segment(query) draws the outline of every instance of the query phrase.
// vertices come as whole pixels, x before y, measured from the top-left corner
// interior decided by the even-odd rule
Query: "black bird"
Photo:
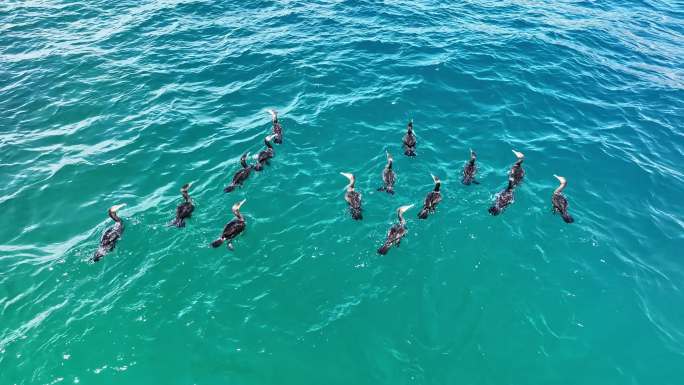
[[[387,162],[386,166],[383,171],[382,175],[383,185],[382,187],[378,188],[378,191],[385,191],[390,194],[394,194],[394,186],[396,178],[396,175],[392,168],[393,164],[393,159],[390,153],[387,151]]]
[[[263,170],[264,164],[270,164],[270,159],[274,157],[274,150],[270,142],[276,136],[273,134],[265,137],[264,142],[266,149],[259,152],[256,159],[256,163],[254,167],[254,171],[259,171]]]
[[[231,184],[227,186],[224,190],[224,192],[228,193],[233,191],[236,187],[240,186],[241,187],[243,183],[249,176],[253,167],[253,166],[247,164],[246,160],[249,154],[250,153],[246,153],[241,156],[240,161],[242,168],[234,174]]]
[[[176,214],[176,218],[172,221],[170,225],[178,227],[178,228],[185,227],[185,219],[190,218],[194,209],[194,205],[191,198],[188,193],[188,189],[190,188],[192,183],[188,183],[183,185],[180,191],[184,200],[184,202],[177,206]]]
[[[406,223],[405,219],[403,217],[403,213],[414,206],[412,205],[405,205],[407,206],[402,206],[397,209],[397,214],[399,222],[390,228],[387,233],[386,239],[384,243],[377,251],[379,254],[384,255],[387,253],[392,246],[399,246],[402,238],[407,234]]]
[[[275,138],[274,142],[277,144],[282,144],[282,128],[280,124],[278,118],[278,112],[272,109],[267,111],[271,114],[273,127],[272,128],[274,136],[275,134]]]
[[[558,179],[560,183],[559,187],[554,191],[552,197],[552,201],[553,213],[559,213],[565,222],[569,224],[574,222],[574,218],[568,213],[568,208],[569,204],[566,198],[562,193],[563,189],[566,187],[567,183],[566,179],[563,176],[553,175]]]
[[[475,176],[477,172],[476,158],[477,158],[476,154],[471,148],[470,153],[470,159],[466,163],[463,170],[462,183],[465,185],[470,185],[471,183],[478,184],[480,183],[476,180],[475,181]]]
[[[514,189],[514,181],[513,177],[509,177],[508,185],[505,189],[498,193],[492,206],[488,210],[491,215],[497,215],[501,213],[508,206],[514,201],[514,197],[513,193]]]
[[[430,213],[434,213],[438,204],[442,198],[440,190],[441,182],[437,176],[431,175],[435,184],[433,191],[429,192],[425,198],[423,207],[418,216],[419,219],[426,219]]]
[[[124,224],[118,216],[116,212],[127,204],[118,204],[120,205],[115,205],[109,208],[108,213],[109,217],[116,223],[114,225],[106,229],[101,238],[99,246],[91,258],[92,262],[99,262],[106,254],[114,249],[124,230]]]
[[[235,217],[235,218],[228,223],[224,228],[222,233],[220,237],[211,243],[211,247],[216,248],[222,245],[224,241],[228,241],[227,246],[230,250],[234,250],[232,242],[235,238],[245,230],[246,226],[245,220],[239,211],[241,206],[245,203],[246,199],[243,199],[242,201],[235,203],[232,207],[232,211]]]
[[[521,183],[524,177],[525,173],[524,169],[522,168],[522,164],[524,160],[524,154],[515,150],[512,150],[518,160],[514,164],[509,172],[509,177],[513,178],[513,186],[515,187]]]
[[[413,120],[409,120],[407,127],[407,132],[403,139],[403,146],[405,155],[413,157],[416,156],[415,147],[416,149],[416,137],[413,131]]]
[[[358,220],[362,220],[361,198],[361,194],[355,191],[355,179],[354,175],[350,173],[346,173],[342,172],[341,175],[345,176],[349,180],[349,184],[346,186],[345,199],[348,202],[351,215],[353,219]]]

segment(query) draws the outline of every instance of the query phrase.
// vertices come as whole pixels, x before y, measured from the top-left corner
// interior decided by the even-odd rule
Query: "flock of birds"
[[[265,149],[259,152],[255,158],[255,164],[248,164],[249,153],[244,153],[240,159],[241,168],[235,173],[229,185],[223,191],[229,193],[242,186],[253,170],[258,172],[263,170],[265,166],[270,164],[270,160],[275,154],[272,143],[282,144],[282,130],[276,110],[269,110],[272,122],[272,133],[264,138]],[[523,180],[525,172],[522,166],[524,159],[524,153],[512,150],[517,159],[509,171],[507,186],[495,196],[495,200],[488,210],[491,215],[500,215],[514,200],[514,190]],[[99,261],[115,247],[124,230],[124,225],[117,213],[125,204],[111,206],[108,212],[109,217],[116,223],[103,232],[99,246],[91,258],[93,262]],[[210,244],[214,249],[226,242],[230,250],[234,249],[232,241],[246,229],[245,219],[240,212],[240,208],[247,200],[243,199],[232,206],[232,212],[235,218],[226,224],[220,236]],[[383,256],[394,246],[398,246],[407,232],[404,213],[415,205],[403,205],[397,209],[398,222],[389,229],[383,245],[376,251]],[[562,192],[568,183],[563,176],[553,175],[561,183],[553,192],[551,200],[553,214],[559,213],[566,224],[575,220],[568,212],[568,202]],[[348,204],[351,217],[355,220],[362,220],[361,194],[355,189],[355,178],[353,173],[340,173],[349,180],[344,197]],[[180,228],[185,226],[185,221],[192,216],[194,205],[188,191],[192,185],[189,183],[182,186],[181,191],[183,202],[176,208],[176,218],[169,224]],[[440,190],[441,182],[439,178],[433,175],[434,189],[428,193],[418,214],[418,219],[427,219],[429,215],[434,213],[442,197]],[[396,175],[393,169],[393,158],[387,151],[387,163],[382,173],[383,185],[377,189],[393,195]],[[476,154],[471,148],[470,157],[463,168],[461,181],[464,185],[479,184],[475,177],[477,171]],[[417,142],[411,119],[408,124],[406,133],[402,141],[405,156],[415,157]]]

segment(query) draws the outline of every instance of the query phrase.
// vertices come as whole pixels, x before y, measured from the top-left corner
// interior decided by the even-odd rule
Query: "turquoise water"
[[[684,7],[677,1],[315,1],[52,1],[3,1],[0,10],[0,384],[647,384],[681,384],[684,373],[684,203],[684,66]],[[271,165],[230,196],[223,193],[243,151],[257,152],[270,128],[267,108],[279,109],[285,137]],[[444,201],[427,221],[416,220],[417,209],[407,212],[409,236],[385,257],[375,255],[399,205],[420,202],[432,187],[430,172],[442,177]],[[525,152],[526,179],[516,191],[516,202],[501,216],[491,217],[486,211],[514,159],[511,148]],[[106,208],[119,202],[128,204],[120,213],[127,227],[116,249],[97,264],[88,263],[108,222]],[[235,242],[235,252],[207,247],[231,218],[230,205],[243,198],[248,230]],[[192,180],[196,211],[184,230],[166,227],[180,201],[179,186]],[[565,175],[574,224],[568,226],[550,212],[550,196],[557,183],[552,174]],[[364,220],[352,221],[344,201],[342,171],[355,172],[363,198]],[[377,191],[386,150],[393,152],[398,180],[394,197]],[[458,177],[471,147],[479,153],[479,185],[462,186]],[[399,146],[408,119],[413,117],[418,138],[418,158],[403,157]]]

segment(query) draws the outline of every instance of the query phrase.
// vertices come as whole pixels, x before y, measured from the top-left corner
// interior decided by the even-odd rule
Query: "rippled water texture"
[[[684,156],[684,8],[680,1],[230,1],[4,1],[0,7],[0,384],[493,384],[682,384],[684,376]],[[271,165],[231,195],[222,192],[244,151],[257,152],[270,128],[267,108],[280,110],[285,137]],[[443,201],[428,221],[417,221],[415,208],[407,213],[409,235],[384,258],[375,254],[400,205],[420,202],[432,187],[431,172],[443,178]],[[524,152],[527,176],[505,214],[493,218],[486,211],[514,159],[511,148]],[[127,227],[116,249],[97,264],[87,262],[107,225],[107,207],[126,202],[120,213]],[[243,198],[247,229],[232,251],[207,247],[231,218],[230,205]],[[184,230],[166,227],[180,201],[179,187],[192,180],[196,211]],[[355,172],[364,207],[364,221],[352,221],[344,201],[342,171]],[[565,175],[573,225],[551,214],[550,196],[557,183],[552,174]],[[394,154],[398,180],[394,197],[378,191],[386,149]],[[479,153],[479,185],[461,186],[458,176],[471,147]],[[418,157],[404,157],[399,144],[409,118],[415,119]]]

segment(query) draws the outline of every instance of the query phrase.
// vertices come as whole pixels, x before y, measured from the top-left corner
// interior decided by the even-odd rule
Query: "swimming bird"
[[[386,239],[384,243],[377,251],[379,254],[384,255],[387,253],[392,246],[399,246],[402,238],[407,234],[406,223],[405,219],[403,217],[403,213],[414,206],[412,205],[405,205],[407,206],[402,206],[397,209],[397,214],[399,222],[390,228],[387,233]]]
[[[361,198],[361,194],[355,191],[355,178],[353,174],[341,172],[340,174],[344,176],[349,180],[349,184],[344,188],[346,189],[345,196],[345,200],[348,202],[351,215],[353,219],[358,220],[362,220]]]
[[[275,134],[275,138],[274,142],[277,144],[282,144],[282,128],[280,124],[278,118],[278,114],[276,110],[271,109],[267,111],[271,114],[271,115],[273,127],[272,128],[274,136]]]
[[[403,138],[403,147],[406,155],[411,157],[416,156],[415,147],[416,149],[416,137],[413,131],[413,120],[411,119],[408,123],[407,128],[407,132]]]
[[[477,170],[476,159],[477,157],[475,152],[470,148],[470,159],[466,163],[463,170],[462,174],[462,183],[465,185],[470,185],[471,183],[478,184],[480,183],[476,180],[475,181],[475,177]]]
[[[377,189],[380,191],[385,191],[390,194],[394,194],[394,186],[396,178],[396,175],[392,168],[393,164],[393,159],[390,153],[386,151],[387,159],[387,163],[382,173],[383,186]]]
[[[249,176],[253,167],[253,166],[247,164],[246,160],[249,154],[250,153],[246,153],[241,156],[240,161],[242,168],[234,174],[231,184],[227,186],[224,190],[224,192],[228,193],[233,191],[236,187],[240,186],[241,187],[243,183]]]
[[[441,182],[437,176],[431,175],[435,184],[433,191],[430,191],[425,198],[423,207],[418,214],[418,219],[426,219],[430,213],[434,213],[438,204],[442,200],[441,191],[440,193]]]
[[[185,219],[190,218],[194,209],[194,205],[191,198],[188,193],[188,189],[190,188],[192,183],[188,183],[183,185],[180,191],[184,200],[184,202],[177,206],[176,214],[176,218],[172,221],[170,225],[178,227],[178,228],[185,227]]]
[[[559,187],[554,190],[552,197],[552,201],[553,213],[559,213],[565,222],[569,224],[574,222],[574,218],[568,213],[568,208],[569,204],[566,198],[562,193],[563,189],[567,186],[567,182],[565,178],[554,174],[554,177],[558,179],[560,183]]]
[[[256,159],[256,163],[254,167],[254,171],[259,171],[263,170],[263,164],[270,164],[270,159],[274,157],[274,150],[270,142],[275,136],[275,134],[271,134],[273,135],[266,136],[264,140],[265,145],[266,149],[259,152]]]
[[[511,151],[515,154],[517,160],[514,164],[509,172],[509,177],[513,177],[513,186],[515,187],[521,183],[524,177],[525,173],[524,168],[523,170],[522,165],[524,158],[524,154],[515,150]]]
[[[93,262],[97,262],[103,258],[106,254],[114,249],[124,230],[124,225],[122,221],[116,213],[127,204],[118,204],[120,205],[115,205],[109,208],[108,213],[109,217],[116,223],[114,225],[106,229],[101,238],[98,249],[95,252],[91,259]]]
[[[232,213],[234,214],[235,218],[228,223],[224,228],[222,233],[220,237],[215,240],[211,243],[211,247],[216,248],[220,246],[224,241],[228,241],[227,246],[230,250],[234,250],[232,242],[235,238],[245,230],[246,226],[245,220],[239,211],[241,207],[246,201],[246,198],[241,201],[236,203],[232,207]]]
[[[508,184],[505,189],[498,193],[492,206],[488,210],[491,215],[497,215],[501,213],[508,206],[514,201],[514,197],[513,193],[514,189],[514,181],[513,177],[509,177]]]

